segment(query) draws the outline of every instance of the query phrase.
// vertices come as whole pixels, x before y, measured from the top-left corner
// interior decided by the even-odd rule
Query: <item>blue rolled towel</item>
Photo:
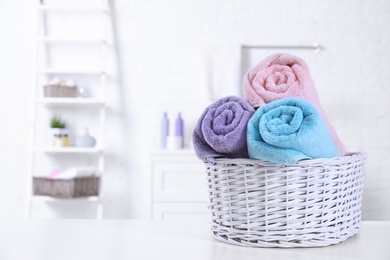
[[[193,139],[194,149],[198,157],[204,161],[216,157],[239,158],[249,158],[247,148],[246,134],[247,130],[247,123],[255,111],[253,107],[244,99],[234,96],[228,96],[217,101],[206,108],[197,123],[193,132]]]
[[[254,114],[248,123],[247,138],[249,157],[252,159],[260,159],[283,164],[290,164],[305,159],[326,158],[337,157],[339,154],[328,131],[326,126],[321,117],[315,108],[304,100],[293,98],[285,98],[261,106]]]

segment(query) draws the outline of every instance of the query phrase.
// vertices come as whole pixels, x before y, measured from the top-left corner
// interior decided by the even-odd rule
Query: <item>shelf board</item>
[[[74,6],[60,5],[56,5],[52,4],[54,5],[40,5],[38,6],[38,10],[42,12],[52,11],[56,11],[75,12],[108,12],[108,8],[103,6],[87,6],[89,5],[81,6]]]
[[[69,105],[74,106],[72,105],[89,106],[102,106],[106,103],[97,99],[91,98],[38,98],[34,100],[36,103],[48,106],[52,106]]]
[[[105,71],[103,70],[78,70],[60,69],[39,69],[38,68],[37,73],[44,74],[90,74],[92,75],[97,74],[95,75],[101,74],[105,74]]]
[[[106,40],[102,39],[96,39],[90,38],[92,39],[84,38],[68,38],[48,37],[39,37],[37,40],[38,42],[43,43],[72,43],[79,44],[77,43],[86,44],[106,44],[107,42]]]
[[[54,201],[58,202],[59,201],[81,201],[86,200],[84,201],[96,202],[100,201],[100,197],[98,196],[88,196],[84,197],[68,198],[60,198],[48,196],[38,195],[32,195],[30,198],[33,200],[38,201],[42,201],[47,202]]]
[[[56,148],[52,148],[48,147],[49,148],[43,147],[41,148],[35,148],[34,150],[37,152],[42,152],[52,154],[97,154],[103,151],[104,150],[96,147],[89,148],[73,147]]]

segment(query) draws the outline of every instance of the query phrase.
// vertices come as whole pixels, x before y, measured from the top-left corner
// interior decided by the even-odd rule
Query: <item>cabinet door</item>
[[[153,164],[153,171],[152,175],[153,181],[153,200],[161,202],[207,202],[208,200],[207,177],[205,167],[202,162],[188,160],[190,161],[178,161],[174,162],[164,161],[155,161]]]
[[[169,220],[188,221],[186,220],[195,221],[205,221],[210,222],[210,214],[208,208],[208,203],[154,203],[153,206],[153,216],[152,214],[153,219],[162,220]]]

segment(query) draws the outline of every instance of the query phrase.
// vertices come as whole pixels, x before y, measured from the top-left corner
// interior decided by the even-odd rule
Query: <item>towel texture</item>
[[[308,68],[305,62],[301,58],[288,54],[282,53],[278,53],[268,57],[249,70],[245,75],[243,85],[245,99],[254,107],[259,107],[270,102],[281,99],[290,97],[294,97],[302,99],[306,101],[316,108],[325,124],[337,148],[339,155],[343,156],[345,153],[345,149],[332,126],[331,126],[321,105]]]
[[[96,170],[95,167],[87,166],[83,166],[81,167],[73,167],[69,168],[66,170],[61,172],[57,171],[53,171],[48,177],[48,178],[59,179],[71,179],[79,177],[79,178],[84,177],[89,177],[95,175]]]
[[[247,124],[254,112],[254,108],[245,100],[235,96],[228,96],[217,101],[206,108],[196,124],[193,134],[193,139],[194,149],[198,157],[205,161],[214,157],[241,158],[249,158],[247,148],[246,134],[247,130]]]
[[[337,157],[338,153],[331,137],[324,123],[315,108],[305,101],[297,98],[287,98],[275,101],[262,106],[256,111],[248,123],[247,134],[247,138],[249,157],[253,159],[260,159],[278,163],[289,164],[305,159],[326,158]]]

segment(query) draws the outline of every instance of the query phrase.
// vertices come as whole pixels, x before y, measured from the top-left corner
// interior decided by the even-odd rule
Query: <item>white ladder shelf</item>
[[[32,189],[33,185],[33,180],[37,154],[42,153],[52,156],[61,156],[64,154],[73,154],[81,157],[86,155],[91,156],[97,156],[97,170],[100,177],[100,186],[99,195],[82,198],[70,199],[75,201],[84,200],[97,203],[96,218],[99,219],[103,218],[102,183],[105,164],[104,151],[104,143],[106,112],[106,94],[108,70],[107,67],[108,60],[109,24],[112,20],[110,9],[110,0],[103,0],[96,6],[90,6],[74,4],[72,5],[61,5],[47,4],[42,0],[37,0],[37,27],[36,50],[36,62],[35,87],[32,101],[31,120],[31,129],[28,170],[29,174],[27,184],[27,217],[32,218],[33,201],[59,201],[63,200],[45,196],[35,196]],[[39,106],[49,109],[59,106],[63,108],[72,108],[76,107],[81,109],[86,107],[98,110],[99,116],[99,132],[97,140],[97,147],[87,148],[68,147],[62,148],[56,148],[41,146],[36,139],[37,129],[37,124],[36,122]],[[70,69],[52,68],[47,64],[41,64],[39,56],[43,54],[48,55],[47,46],[56,44],[71,44],[75,46],[88,44],[101,45],[102,49],[101,55],[103,68],[99,69]],[[102,38],[58,37],[52,37],[46,34],[46,15],[50,13],[57,14],[73,14],[82,15],[86,12],[94,12],[99,14],[103,20],[104,30]],[[43,83],[41,79],[44,76],[48,77],[55,75],[70,75],[99,77],[99,96],[92,98],[51,98],[43,97]],[[46,53],[39,53],[42,48],[46,50]]]

